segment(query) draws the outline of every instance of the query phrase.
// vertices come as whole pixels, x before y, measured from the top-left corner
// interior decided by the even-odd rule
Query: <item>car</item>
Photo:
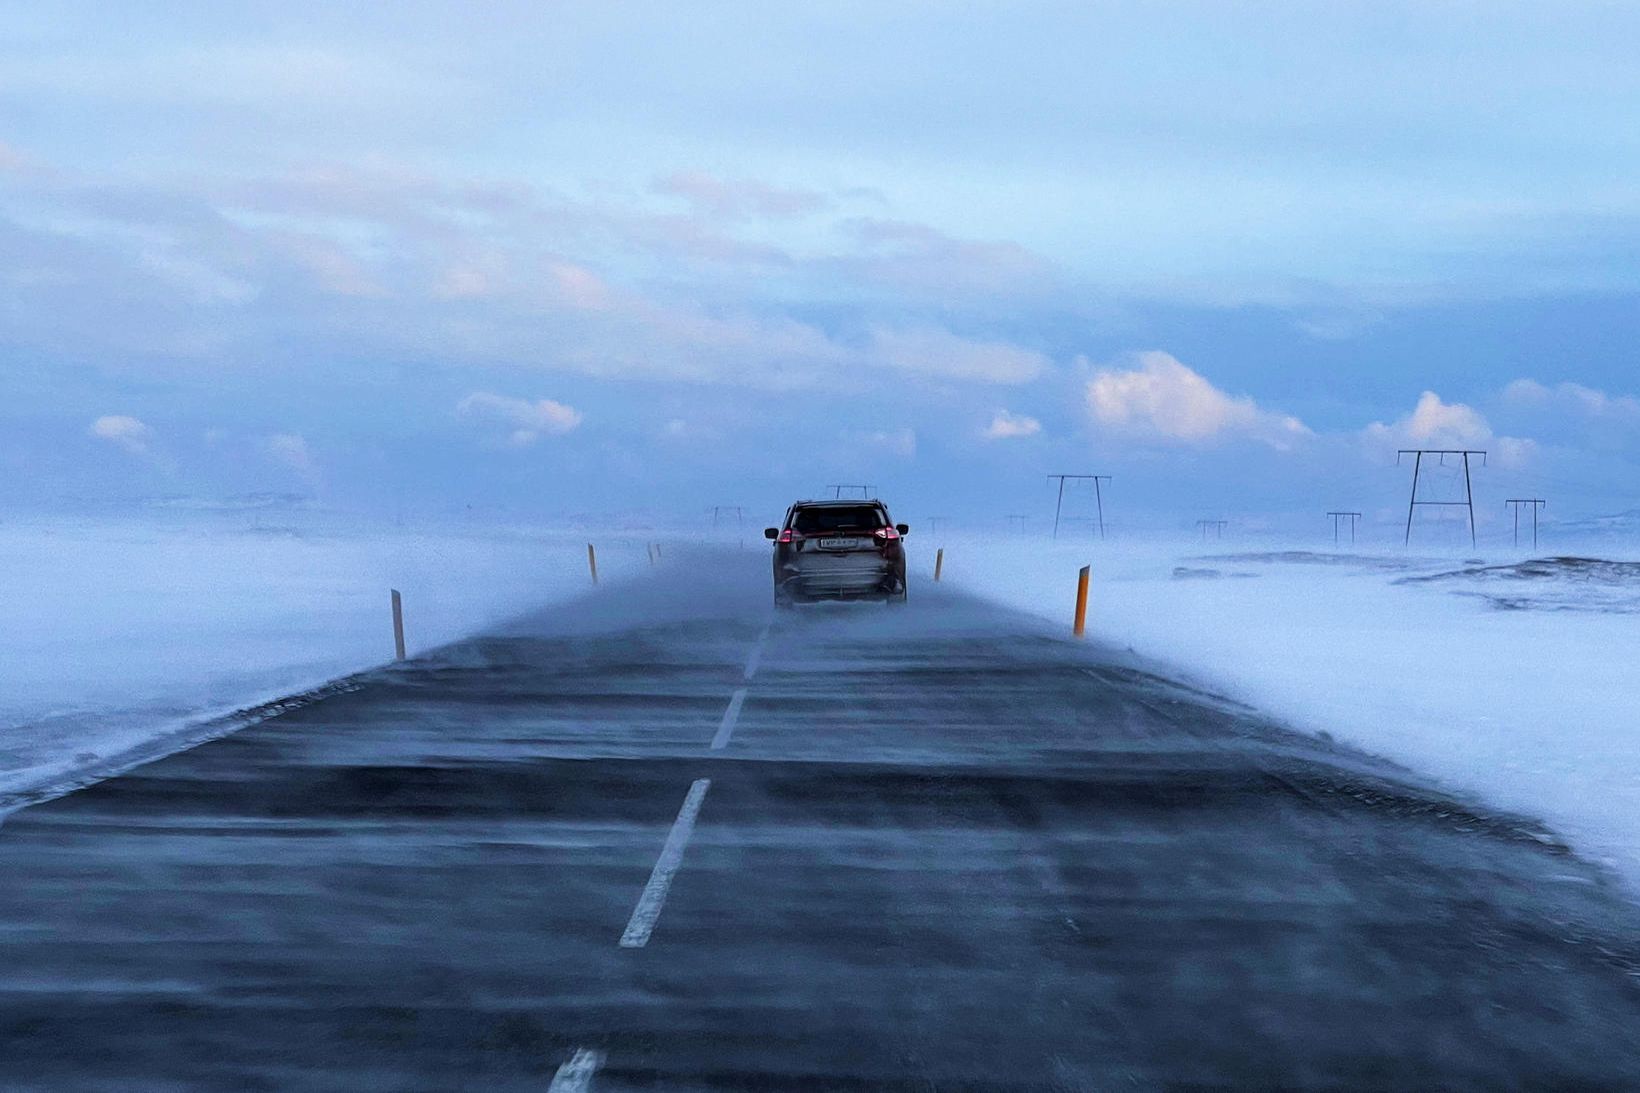
[[[911,532],[907,524],[894,524],[885,505],[879,500],[798,501],[790,506],[780,528],[765,528],[765,536],[775,543],[772,561],[775,605],[787,608],[795,603],[819,600],[870,599],[904,602],[907,595],[903,538]]]

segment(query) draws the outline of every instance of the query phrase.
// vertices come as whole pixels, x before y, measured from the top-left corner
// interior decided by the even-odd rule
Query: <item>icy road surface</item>
[[[771,617],[763,555],[708,555],[390,669],[237,733],[9,817],[0,841],[0,1088],[37,1089],[1075,1090],[1186,1085],[1491,1089],[1640,1084],[1640,916],[1608,880],[1530,824],[1442,796],[1408,773],[1176,685],[1101,647],[1062,640],[1039,623],[922,583],[907,607],[821,608]]]

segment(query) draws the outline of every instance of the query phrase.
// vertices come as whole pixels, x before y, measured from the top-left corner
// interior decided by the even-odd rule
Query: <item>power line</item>
[[[1051,481],[1057,479],[1059,484],[1056,505],[1053,538],[1057,539],[1064,489],[1066,480],[1092,480],[1095,487],[1099,529],[1101,540],[1105,535],[1102,507],[1102,494],[1099,482],[1112,480],[1110,475],[1084,474],[1048,474],[1047,479]]]
[[[1486,450],[1416,449],[1404,449],[1397,452],[1397,466],[1405,454],[1415,454],[1415,461],[1404,545],[1410,545],[1410,534],[1414,510],[1420,506],[1440,506],[1463,507],[1467,509],[1473,549],[1476,543],[1472,487],[1470,469],[1470,456],[1479,455],[1482,459],[1482,466],[1486,465]],[[1445,466],[1446,456],[1459,456],[1462,460],[1466,497],[1464,501],[1419,501],[1417,494],[1422,458],[1426,455],[1440,456],[1440,465]]]
[[[1335,544],[1339,542],[1340,532],[1340,524],[1344,518],[1348,518],[1351,532],[1351,543],[1354,544],[1356,540],[1356,523],[1362,515],[1360,512],[1346,511],[1329,511],[1326,515],[1333,519]]]
[[[1519,516],[1521,506],[1532,505],[1532,544],[1535,552],[1538,545],[1538,513],[1546,505],[1546,501],[1540,498],[1506,499],[1506,505],[1512,509],[1514,521],[1514,545],[1518,547],[1519,543]]]

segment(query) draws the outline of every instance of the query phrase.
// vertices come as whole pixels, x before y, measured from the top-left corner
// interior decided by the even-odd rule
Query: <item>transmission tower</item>
[[[876,487],[870,484],[828,484],[825,488],[832,491],[832,498],[840,499],[844,490],[858,490],[862,499],[869,499],[871,491]]]
[[[1532,505],[1532,544],[1535,552],[1538,545],[1538,513],[1546,504],[1546,500],[1539,498],[1528,498],[1524,499],[1508,499],[1505,504],[1512,509],[1514,521],[1514,545],[1518,547],[1519,543],[1519,518],[1521,506]]]
[[[1222,539],[1223,529],[1227,526],[1228,521],[1224,520],[1209,520],[1204,519],[1196,521],[1196,525],[1201,529],[1202,539],[1205,542],[1207,538],[1207,531],[1209,527],[1215,528],[1215,538]]]
[[[1351,535],[1350,543],[1354,544],[1356,540],[1356,523],[1362,515],[1360,512],[1346,511],[1329,511],[1326,515],[1333,519],[1334,527],[1334,538],[1335,544],[1339,542],[1340,536],[1340,525],[1344,519],[1348,518]]]
[[[743,526],[743,514],[742,507],[737,505],[718,505],[712,507],[712,526],[714,530],[718,527],[720,516],[731,513],[737,518],[737,528]]]
[[[1026,521],[1030,518],[1025,514],[1008,514],[1007,518],[1010,522],[1010,526],[1015,533],[1023,534]]]
[[[1463,507],[1467,510],[1473,548],[1476,542],[1470,462],[1470,456],[1477,455],[1481,456],[1483,468],[1486,464],[1486,450],[1403,449],[1397,452],[1397,466],[1405,454],[1415,454],[1415,461],[1404,545],[1409,545],[1414,510],[1420,506]],[[1466,497],[1464,501],[1418,501],[1419,474],[1422,460],[1425,455],[1438,456],[1443,467],[1448,456],[1461,457],[1463,469]]]
[[[1060,520],[1060,514],[1066,480],[1092,480],[1095,485],[1099,532],[1102,540],[1105,536],[1102,508],[1102,492],[1100,486],[1101,481],[1110,481],[1112,476],[1092,474],[1048,474],[1047,480],[1058,480],[1058,491],[1056,504],[1054,528],[1052,537],[1056,539]]]

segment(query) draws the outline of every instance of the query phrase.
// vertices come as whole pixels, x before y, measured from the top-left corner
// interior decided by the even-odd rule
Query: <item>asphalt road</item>
[[[1445,797],[1408,773],[1171,682],[1121,654],[937,588],[914,584],[910,605],[822,607],[771,616],[762,553],[701,555],[494,633],[372,674],[245,730],[10,816],[0,831],[0,1090],[1090,1090],[1176,1087],[1478,1089],[1640,1086],[1640,915],[1610,881],[1530,824]]]

